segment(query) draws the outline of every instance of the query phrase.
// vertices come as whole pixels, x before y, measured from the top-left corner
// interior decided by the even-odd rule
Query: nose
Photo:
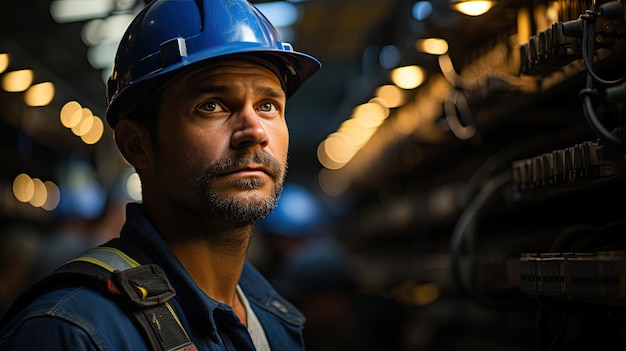
[[[243,148],[258,145],[265,147],[268,143],[268,137],[267,132],[263,124],[263,118],[258,115],[252,106],[248,106],[241,111],[235,123],[236,125],[234,132],[232,135],[231,142],[232,147],[237,148]]]

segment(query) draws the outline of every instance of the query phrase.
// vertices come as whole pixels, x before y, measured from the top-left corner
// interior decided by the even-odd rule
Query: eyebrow
[[[233,89],[230,87],[222,85],[207,85],[201,87],[197,89],[197,93],[204,94],[202,93],[217,94],[228,95],[232,93]],[[255,89],[256,91],[264,96],[272,98],[284,98],[286,95],[284,91],[275,89],[271,87],[260,87]]]
[[[200,94],[207,93],[215,93],[219,94],[228,95],[232,90],[232,89],[226,86],[220,85],[211,85],[205,86],[207,85],[203,86],[199,87],[201,88],[196,89],[197,93],[202,93]]]
[[[265,87],[261,89],[262,94],[269,97],[276,98],[283,98],[287,95],[286,94],[283,90],[279,90],[269,87]]]

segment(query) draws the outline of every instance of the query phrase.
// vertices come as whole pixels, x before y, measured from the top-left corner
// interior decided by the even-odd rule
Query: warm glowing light
[[[526,41],[530,39],[531,33],[531,16],[528,9],[521,7],[517,12],[517,38],[518,42]]]
[[[92,127],[94,122],[94,118],[89,109],[89,112],[90,113],[85,113],[85,110],[88,110],[88,109],[83,109],[83,115],[81,119],[80,123],[71,129],[74,134],[78,136],[82,136],[88,133]]]
[[[60,113],[60,119],[63,126],[67,128],[71,128],[78,124],[82,117],[82,106],[78,102],[74,101],[70,101],[63,106]]]
[[[377,128],[373,128],[365,127],[361,122],[356,119],[352,118],[349,122],[351,122],[342,124],[342,129],[339,131],[343,134],[349,137],[347,141],[348,144],[356,146],[360,148],[364,146],[374,133],[376,132]],[[348,125],[351,128],[347,128]]]
[[[383,85],[378,88],[375,92],[375,96],[380,99],[383,100],[388,108],[393,108],[398,107],[405,103],[406,97],[403,90],[398,87],[394,85]]]
[[[84,143],[90,145],[97,143],[101,138],[103,134],[104,130],[104,125],[102,119],[96,116],[93,116],[92,123],[91,127],[85,134],[81,135],[81,138]]]
[[[47,198],[47,189],[45,185],[41,180],[37,178],[33,178],[34,191],[33,195],[29,201],[30,204],[34,207],[39,207],[43,206],[46,202]]]
[[[329,158],[335,163],[344,165],[351,160],[355,152],[354,148],[350,147],[342,138],[342,135],[338,133],[333,133],[326,139],[324,145],[324,149]]]
[[[364,130],[372,130],[372,128],[365,128],[362,123],[352,117],[342,123],[338,131],[342,137],[343,141],[350,147],[354,147],[361,148],[367,140],[364,137]]]
[[[20,92],[24,91],[29,88],[32,83],[33,79],[33,74],[32,70],[26,69],[6,73],[2,81],[2,87],[5,91],[10,92]]]
[[[47,192],[47,197],[45,203],[41,206],[44,210],[51,211],[57,207],[60,202],[60,191],[57,185],[50,181],[45,181],[44,184],[46,188]]]
[[[340,163],[337,162],[332,160],[327,153],[326,148],[326,140],[324,140],[318,145],[317,152],[318,160],[323,167],[333,170],[341,168],[344,164]]]
[[[473,0],[466,1],[456,1],[451,3],[451,7],[456,10],[466,15],[471,16],[479,16],[487,12],[495,5],[495,1]]]
[[[424,79],[424,73],[422,69],[418,66],[402,66],[404,67],[399,67],[391,71],[391,79],[395,85],[403,89],[413,89],[417,87],[423,83]]]
[[[29,106],[46,106],[51,102],[54,97],[55,93],[54,84],[50,82],[38,83],[40,84],[33,85],[27,90],[24,97],[25,103]]]
[[[326,168],[332,170],[336,170],[341,168],[351,161],[356,154],[370,139],[389,115],[389,109],[380,98],[373,98],[367,103],[359,105],[354,110],[352,116],[341,124],[337,132],[330,134],[318,147],[318,161]]]
[[[88,108],[83,108],[80,110],[80,114],[74,113],[71,121],[75,122],[78,114],[79,117],[78,122],[71,127],[72,132],[76,135],[79,136],[86,134],[90,129],[93,122],[93,116],[92,111]]]
[[[5,53],[1,53],[3,54],[0,54],[0,73],[4,72],[8,67],[9,63],[9,54]]]
[[[14,180],[13,185],[13,191],[14,195],[18,201],[26,203],[31,200],[35,191],[35,187],[31,178],[31,177],[26,174],[22,173],[17,176]]]
[[[352,118],[358,120],[364,127],[369,128],[374,128],[380,126],[383,122],[385,118],[389,115],[389,109],[379,103],[373,102],[369,102],[358,106],[354,109]]]
[[[420,39],[416,41],[415,46],[418,51],[434,55],[442,55],[448,52],[448,45],[447,41],[443,39],[433,38],[426,39]]]

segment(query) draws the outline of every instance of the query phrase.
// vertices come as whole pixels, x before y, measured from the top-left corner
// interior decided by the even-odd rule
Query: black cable
[[[475,247],[476,243],[475,232],[476,221],[479,213],[485,204],[497,190],[511,181],[511,171],[508,170],[487,181],[474,198],[466,207],[458,219],[452,232],[450,248],[451,256],[451,267],[453,279],[464,293],[466,293],[477,301],[488,306],[493,306],[494,302],[490,300],[485,296],[474,288],[473,283],[476,255],[476,251]],[[462,269],[463,262],[461,258],[464,246],[467,250],[467,265],[468,269],[464,271]]]
[[[626,228],[626,220],[619,220],[607,224],[601,227],[594,232],[589,239],[584,248],[585,252],[596,252],[618,250],[623,250],[626,246],[626,238],[624,238],[622,234]]]
[[[593,95],[597,95],[597,91],[593,87],[593,79],[588,75],[587,82],[587,88],[581,91],[580,95],[583,100],[583,110],[587,123],[598,137],[616,146],[623,147],[624,143],[621,139],[614,135],[607,129],[603,125],[595,114],[591,97]]]
[[[466,140],[475,141],[475,143],[480,143],[481,138],[470,107],[464,94],[455,88],[445,97],[443,104],[446,121],[452,134],[460,140]]]
[[[595,12],[587,10],[586,14],[579,16],[582,20],[583,29],[582,34],[582,56],[584,64],[588,74],[597,82],[606,85],[613,85],[621,83],[624,79],[624,77],[614,80],[607,80],[600,77],[596,74],[593,68],[593,58],[595,50],[594,41],[595,43]]]
[[[559,233],[551,245],[548,252],[555,253],[569,252],[584,251],[584,250],[578,242],[582,240],[589,240],[589,237],[593,235],[597,232],[598,228],[592,225],[576,225],[565,229],[560,233]]]
[[[614,81],[609,81],[602,79],[595,74],[592,66],[589,61],[589,57],[594,55],[594,46],[591,40],[594,40],[595,33],[594,14],[592,11],[587,11],[586,15],[582,15],[583,23],[582,52],[583,59],[587,70],[587,77],[586,88],[581,91],[580,95],[583,101],[583,111],[588,124],[596,135],[600,138],[614,145],[623,146],[623,141],[614,135],[604,127],[597,117],[595,113],[591,96],[598,95],[598,93],[594,86],[594,80],[604,84],[615,84],[622,80]]]

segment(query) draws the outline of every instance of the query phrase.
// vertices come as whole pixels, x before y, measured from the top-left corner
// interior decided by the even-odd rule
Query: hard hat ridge
[[[125,116],[133,110],[148,96],[158,83],[162,83],[181,71],[200,64],[235,56],[263,64],[274,72],[281,81],[289,98],[301,85],[307,79],[321,67],[318,60],[306,54],[294,51],[290,44],[282,42],[276,30],[263,14],[246,0],[153,0],[133,19],[119,45],[112,73],[107,84],[107,121],[113,128],[121,116]]]

